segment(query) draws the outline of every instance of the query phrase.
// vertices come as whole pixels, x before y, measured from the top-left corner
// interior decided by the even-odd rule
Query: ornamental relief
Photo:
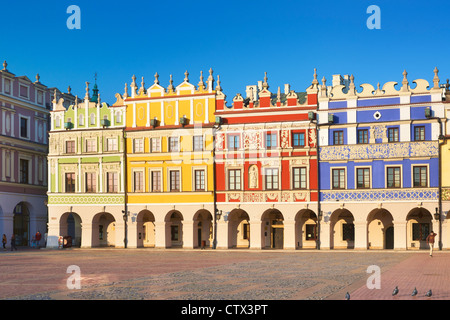
[[[363,145],[332,146],[322,147],[320,149],[320,161],[344,160],[365,159],[383,159],[396,158],[427,157],[438,156],[438,143],[433,141],[434,142],[415,142],[393,143],[385,144]]]
[[[289,136],[290,138],[290,131],[288,130],[282,130],[281,133],[281,147],[284,148],[288,148],[290,145]]]
[[[434,188],[422,189],[410,188],[408,189],[394,189],[369,190],[327,191],[322,191],[321,193],[322,201],[388,201],[411,200],[438,200],[438,189]]]
[[[309,191],[297,192],[293,192],[279,191],[271,192],[263,191],[261,192],[227,192],[227,201],[236,202],[236,201],[243,202],[265,202],[269,201],[278,202],[293,202],[310,201]]]
[[[252,150],[259,149],[263,148],[262,137],[262,136],[261,132],[255,131],[245,131],[243,134],[243,143],[244,149],[250,149]]]

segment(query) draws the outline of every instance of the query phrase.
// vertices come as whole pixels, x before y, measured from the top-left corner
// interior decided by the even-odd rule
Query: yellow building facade
[[[118,95],[116,104],[126,105],[126,125],[125,129],[126,145],[126,208],[128,215],[128,247],[155,247],[163,248],[176,247],[193,248],[213,245],[214,188],[213,147],[214,138],[216,90],[213,89],[214,79],[210,69],[208,80],[204,83],[202,72],[197,86],[190,84],[187,71],[182,83],[175,87],[171,75],[167,89],[159,85],[159,77],[156,73],[154,82],[149,88],[145,87],[144,78],[138,88],[135,75],[130,86],[130,94],[126,83],[124,96]]]

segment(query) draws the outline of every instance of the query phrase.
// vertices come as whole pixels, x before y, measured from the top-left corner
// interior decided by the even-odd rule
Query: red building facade
[[[221,125],[216,131],[215,140],[216,201],[218,210],[222,212],[222,217],[218,222],[218,247],[227,248],[241,247],[258,249],[265,248],[316,248],[318,197],[317,135],[315,117],[317,106],[318,83],[316,71],[312,83],[304,92],[295,92],[286,84],[282,95],[279,87],[276,94],[270,93],[267,75],[255,86],[247,86],[245,99],[240,93],[236,95],[231,106],[226,106],[225,95],[217,95],[216,100],[216,116]]]

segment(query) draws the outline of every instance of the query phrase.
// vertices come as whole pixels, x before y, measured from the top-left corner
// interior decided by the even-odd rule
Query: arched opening
[[[407,249],[428,249],[429,247],[426,243],[426,239],[432,230],[436,232],[433,228],[432,224],[433,218],[431,214],[427,209],[423,208],[413,208],[408,214],[406,219],[407,221]]]
[[[137,216],[136,222],[137,232],[137,247],[155,247],[155,219],[154,214],[147,210],[142,210]]]
[[[59,234],[64,237],[70,236],[72,240],[72,246],[77,247],[81,247],[81,239],[82,233],[81,222],[82,222],[80,217],[77,213],[69,212],[65,212],[60,218],[60,230]]]
[[[213,226],[212,221],[213,219],[211,213],[208,211],[203,209],[198,211],[194,216],[194,247],[202,248],[207,247],[211,247],[213,242]]]
[[[115,247],[116,243],[116,238],[118,241],[119,237],[116,237],[116,222],[113,216],[109,213],[105,212],[101,212],[94,216],[93,221],[93,227],[92,231],[93,233],[92,246],[95,247],[97,246],[102,247]]]
[[[393,218],[391,214],[388,210],[384,209],[373,209],[369,214],[367,218],[368,228],[368,249],[394,249],[393,234],[394,231],[393,226]]]
[[[354,247],[355,232],[354,231],[354,218],[352,214],[349,210],[345,209],[336,209],[330,217],[330,235],[331,239],[330,244],[330,248],[337,249],[353,249]]]
[[[30,214],[28,206],[25,202],[21,202],[15,206],[13,213],[13,232],[15,236],[15,240],[16,246],[28,246],[30,239]]]
[[[284,219],[282,214],[279,210],[275,209],[269,209],[264,212],[261,219],[262,223],[263,247],[267,248],[278,249],[283,249],[284,245]]]
[[[228,248],[249,248],[250,244],[250,219],[248,213],[241,209],[234,209],[229,213],[227,218],[228,224]]]
[[[318,235],[317,222],[317,217],[315,213],[311,210],[307,209],[301,209],[297,214],[295,218],[295,238],[296,248],[307,249],[314,249],[317,247],[317,243],[316,243]]]
[[[178,211],[174,210],[169,212],[166,216],[166,221],[168,224],[170,228],[170,245],[167,247],[182,247],[183,245],[183,218],[182,214]]]

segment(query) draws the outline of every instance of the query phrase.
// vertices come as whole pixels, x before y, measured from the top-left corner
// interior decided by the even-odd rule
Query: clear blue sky
[[[0,44],[0,61],[7,60],[9,70],[17,75],[26,75],[33,81],[36,73],[40,74],[42,83],[51,87],[56,86],[65,92],[68,85],[72,86],[72,93],[84,97],[85,80],[94,83],[94,72],[98,73],[98,84],[103,101],[113,104],[115,92],[123,93],[124,83],[131,83],[131,75],[136,74],[139,84],[143,75],[147,87],[153,83],[153,75],[158,71],[161,85],[168,87],[169,74],[173,74],[175,85],[181,83],[187,68],[192,83],[198,84],[200,70],[204,71],[206,80],[208,68],[213,68],[215,77],[220,74],[223,88],[229,105],[237,92],[245,94],[245,86],[263,79],[264,71],[268,72],[270,91],[276,92],[278,85],[283,89],[285,83],[291,83],[291,89],[302,92],[311,83],[314,67],[318,70],[319,81],[324,75],[330,85],[332,74],[354,74],[357,87],[362,83],[383,84],[388,81],[402,82],[402,70],[407,69],[409,81],[422,77],[432,84],[433,70],[437,65],[442,84],[450,76],[449,1],[364,0],[274,1],[148,1],[57,0],[53,1],[2,1],[0,25],[2,32]],[[70,15],[65,12],[70,5],[78,5],[81,10],[81,30],[69,30],[65,24]],[[381,30],[369,30],[365,23],[370,15],[366,11],[371,4],[378,5],[381,11]]]

